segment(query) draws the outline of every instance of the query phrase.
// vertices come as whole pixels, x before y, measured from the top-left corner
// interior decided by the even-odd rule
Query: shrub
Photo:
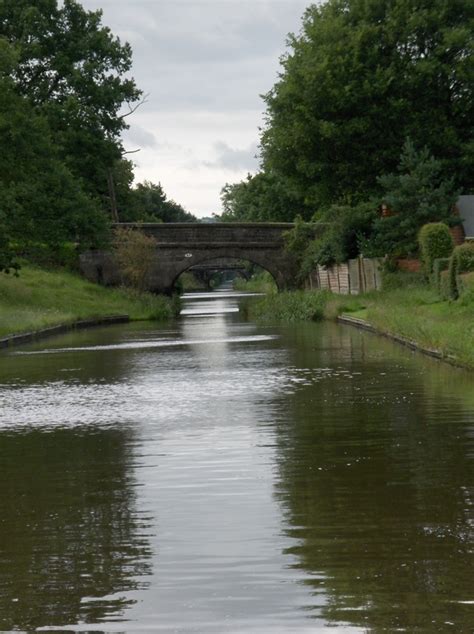
[[[5,231],[3,226],[0,223],[0,272],[9,273],[12,271],[17,275],[20,266],[16,258],[16,254],[12,247],[8,236]]]
[[[439,281],[439,292],[442,297],[447,300],[451,299],[451,280],[450,273],[449,269],[447,270],[441,271]]]
[[[431,279],[433,284],[439,292],[441,289],[441,281],[442,273],[447,271],[449,269],[450,259],[446,257],[444,258],[436,258],[433,263],[432,270],[432,274]]]
[[[465,273],[459,276],[458,281],[458,285],[460,292],[460,301],[462,305],[469,306],[474,306],[474,272],[469,273]]]
[[[356,206],[342,205],[333,205],[326,210],[319,213],[315,219],[319,224],[319,231],[321,235],[314,240],[315,226],[298,221],[294,229],[288,233],[287,242],[287,249],[297,256],[300,265],[299,282],[303,281],[317,265],[326,266],[344,262],[359,255],[362,243],[366,244],[370,235],[373,223],[376,217],[376,205],[370,203],[360,203]]]
[[[457,261],[457,270],[458,274],[473,272],[474,270],[474,243],[468,242],[458,246],[454,249],[453,256]]]
[[[450,256],[454,248],[454,242],[447,225],[441,222],[425,224],[421,229],[418,235],[418,240],[421,257],[426,275],[433,273],[433,265],[435,260],[441,258],[446,258]]]
[[[453,252],[451,257],[449,269],[449,279],[450,297],[454,299],[458,298],[460,294],[460,287],[458,284],[458,276],[464,273],[469,273],[474,271],[474,243],[467,242],[456,247]]]
[[[140,231],[129,228],[119,228],[114,231],[113,250],[114,256],[126,285],[139,290],[143,290],[147,289],[149,277],[155,257],[156,247],[156,242],[154,238],[146,235]]]

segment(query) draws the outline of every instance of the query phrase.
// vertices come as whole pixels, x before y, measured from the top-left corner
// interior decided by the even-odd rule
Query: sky
[[[139,88],[147,95],[147,101],[127,120],[131,128],[123,134],[125,150],[141,149],[139,153],[128,156],[135,164],[136,183],[146,180],[162,184],[166,194],[199,218],[221,212],[220,191],[224,184],[238,182],[258,169],[258,151],[259,129],[263,124],[265,105],[260,95],[269,91],[277,80],[280,56],[285,52],[287,34],[299,32],[303,13],[311,0],[82,0],[81,4],[88,10],[103,9],[102,23],[123,41],[129,42],[133,50],[133,75]]]

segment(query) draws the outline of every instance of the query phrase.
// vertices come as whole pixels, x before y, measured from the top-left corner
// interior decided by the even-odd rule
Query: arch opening
[[[185,291],[211,290],[222,284],[231,282],[241,290],[246,290],[245,286],[253,280],[265,277],[266,285],[269,289],[273,286],[277,289],[279,288],[278,277],[268,266],[264,266],[254,258],[230,256],[222,257],[213,257],[199,258],[199,262],[193,261],[182,268],[175,276],[172,282],[172,290]],[[236,282],[241,279],[240,285]]]

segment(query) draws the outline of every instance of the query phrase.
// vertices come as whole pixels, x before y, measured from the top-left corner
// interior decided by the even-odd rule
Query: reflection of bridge
[[[284,249],[284,233],[294,226],[289,223],[215,223],[211,224],[189,223],[164,223],[162,224],[121,224],[116,226],[137,229],[155,238],[157,244],[156,259],[149,277],[149,288],[155,292],[166,293],[171,292],[179,275],[190,268],[217,260],[226,259],[245,260],[260,266],[273,276],[279,289],[287,289],[296,287],[297,262],[294,256]],[[81,257],[81,267],[84,274],[90,279],[108,284],[116,284],[120,278],[119,273],[111,255],[103,252],[88,252]]]

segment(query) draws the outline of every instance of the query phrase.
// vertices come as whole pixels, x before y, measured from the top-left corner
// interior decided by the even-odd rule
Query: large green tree
[[[128,192],[128,194],[124,199],[124,205],[120,212],[120,221],[125,222],[197,222],[197,218],[193,215],[185,210],[182,206],[167,197],[161,184],[156,184],[148,181],[138,184]]]
[[[65,241],[78,241],[84,244],[95,244],[105,233],[106,219],[95,200],[85,192],[82,179],[74,175],[61,158],[61,153],[54,141],[47,117],[36,109],[27,98],[18,93],[13,76],[17,61],[17,51],[4,38],[0,38],[0,148],[0,229],[4,264],[9,262],[5,255],[7,247],[10,253],[14,244],[20,252],[33,243],[43,243],[54,247]]]
[[[230,222],[265,222],[269,221],[292,222],[298,214],[304,215],[305,210],[298,200],[291,196],[282,181],[275,177],[270,173],[260,172],[255,175],[248,175],[246,179],[237,183],[225,185],[221,192],[221,198],[223,206],[223,211],[220,220]]]
[[[121,157],[122,149],[119,133],[127,126],[125,115],[132,111],[141,94],[132,78],[128,76],[132,62],[130,45],[121,42],[101,22],[101,11],[86,11],[76,0],[65,0],[63,4],[56,0],[0,0],[0,34],[17,50],[17,62],[11,74],[17,93],[28,99],[37,112],[46,118],[53,134],[60,158],[93,196],[108,197],[107,173]]]
[[[278,82],[266,96],[267,119],[261,142],[264,170],[273,172],[285,184],[288,192],[314,211],[320,206],[340,202],[352,203],[378,191],[377,176],[395,170],[405,138],[409,136],[418,147],[427,146],[434,156],[441,161],[444,172],[454,178],[466,193],[474,187],[473,93],[474,71],[472,50],[474,19],[473,0],[329,0],[323,4],[310,6],[304,15],[301,34],[289,38],[289,52],[282,60],[282,70]]]

